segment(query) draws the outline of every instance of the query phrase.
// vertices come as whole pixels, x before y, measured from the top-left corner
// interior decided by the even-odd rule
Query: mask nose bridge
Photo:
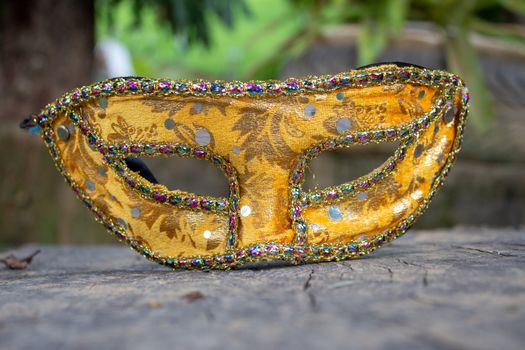
[[[291,241],[293,237],[292,226],[289,214],[290,204],[288,192],[293,162],[291,158],[289,167],[283,168],[269,161],[261,154],[244,164],[238,164],[239,162],[231,162],[237,171],[237,180],[239,184],[238,200],[239,222],[237,233],[237,239],[242,246],[247,246],[255,243],[270,242],[286,243]]]
[[[257,126],[257,130],[253,129],[237,138],[240,144],[239,154],[230,154],[229,159],[232,165],[236,170],[240,187],[238,208],[239,212],[239,226],[237,232],[237,240],[244,246],[255,243],[269,242],[292,243],[296,234],[292,220],[292,202],[289,194],[292,183],[292,177],[297,160],[301,158],[304,152],[320,141],[335,138],[334,134],[325,129],[312,129],[307,121],[300,120],[294,124],[301,132],[301,137],[285,136],[288,119],[283,117],[277,118],[268,108],[257,114],[245,114],[239,118],[248,118],[244,123],[251,126]],[[253,137],[247,136],[254,132],[267,133],[267,143],[261,143],[261,137]],[[223,142],[228,143],[231,151],[231,140],[222,135],[217,140],[218,145]],[[317,118],[324,117],[321,123],[330,118],[329,114],[319,114]],[[255,121],[254,118],[269,118],[264,121]],[[290,118],[297,118],[290,110]]]

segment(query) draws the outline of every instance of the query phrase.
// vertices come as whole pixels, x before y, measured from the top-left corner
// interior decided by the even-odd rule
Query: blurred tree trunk
[[[0,123],[4,126],[7,120],[17,122],[28,115],[35,113],[47,103],[58,97],[67,90],[90,81],[94,41],[94,2],[90,0],[8,0],[0,2],[0,103],[2,107],[0,113]]]
[[[30,136],[18,128],[19,122],[28,115],[39,112],[42,107],[72,88],[91,82],[94,40],[94,0],[1,0],[0,7],[0,164],[0,242],[13,244],[34,241],[47,242],[68,241],[68,237],[88,216],[87,211],[80,208],[71,191],[67,190],[62,178],[55,170],[40,137]]]

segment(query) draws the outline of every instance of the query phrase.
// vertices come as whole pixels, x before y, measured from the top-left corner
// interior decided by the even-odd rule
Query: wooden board
[[[0,266],[0,349],[158,349],[162,348],[257,349],[335,349],[344,348],[379,349],[523,349],[525,342],[525,230],[466,228],[452,230],[413,232],[365,258],[352,261],[294,266],[261,266],[225,272],[173,271],[149,262],[122,246],[39,246],[42,250],[27,270],[14,271]],[[32,252],[37,246],[33,245],[11,251],[20,256]]]

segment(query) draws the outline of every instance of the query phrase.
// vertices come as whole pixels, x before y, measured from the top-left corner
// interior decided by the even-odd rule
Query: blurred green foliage
[[[525,0],[379,0],[375,1],[357,0],[198,0],[97,0],[97,39],[112,36],[122,42],[130,49],[138,75],[180,78],[202,77],[212,79],[264,79],[275,78],[286,60],[302,52],[317,38],[320,32],[328,27],[349,23],[360,23],[360,29],[357,42],[359,65],[374,63],[385,49],[391,39],[399,37],[408,21],[432,22],[444,35],[448,69],[459,74],[466,80],[472,93],[472,112],[474,125],[482,132],[491,126],[493,111],[492,100],[478,55],[471,41],[470,33],[475,32],[525,47],[525,36],[511,25],[525,15]]]
[[[469,35],[474,32],[493,37],[525,47],[525,36],[509,25],[525,15],[525,2],[521,0],[393,0],[365,1],[339,0],[339,7],[339,22],[357,22],[362,25],[358,41],[358,61],[362,64],[373,62],[384,50],[389,40],[400,36],[407,20],[425,21],[435,24],[444,34],[446,54],[448,69],[457,73],[465,79],[472,94],[471,113],[473,123],[477,130],[483,132],[490,128],[494,114],[492,97],[479,58]],[[345,11],[348,6],[351,10]]]
[[[202,19],[209,30],[205,37],[193,36],[191,40],[187,31],[174,31],[169,18],[159,15],[157,6],[142,6],[137,11],[136,0],[125,0],[109,1],[97,0],[96,36],[98,40],[111,36],[123,43],[131,52],[135,70],[138,75],[154,77],[225,79],[229,80],[238,79],[268,78],[277,76],[279,64],[272,66],[265,72],[259,69],[260,63],[268,61],[278,52],[277,47],[287,40],[299,27],[297,18],[288,18],[278,24],[274,20],[290,12],[292,6],[281,0],[268,0],[264,1],[248,0],[230,8],[231,12],[226,21],[220,15],[225,13],[201,8]]]
[[[130,1],[116,0],[99,0],[98,3],[99,14],[106,17],[107,21],[111,23],[115,21],[113,8],[124,2],[131,6],[135,25],[140,25],[142,17],[145,11],[151,10],[159,21],[168,23],[173,32],[186,40],[188,44],[198,42],[202,42],[208,47],[210,43],[210,29],[208,19],[209,14],[215,14],[220,21],[230,29],[233,25],[234,11],[240,9],[246,14],[250,13],[243,0],[134,0]]]

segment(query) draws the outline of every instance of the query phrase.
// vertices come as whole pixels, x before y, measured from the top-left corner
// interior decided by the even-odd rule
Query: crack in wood
[[[308,296],[310,309],[315,312],[319,311],[318,310],[318,306],[316,298],[313,292],[310,290],[311,286],[311,281],[316,270],[312,269],[311,269],[304,284],[303,285],[303,291],[305,291],[307,295]]]
[[[397,260],[398,262],[408,266],[413,266],[423,270],[423,275],[421,281],[422,285],[425,287],[427,287],[429,283],[428,280],[428,270],[425,266],[411,262],[398,258]]]
[[[311,291],[307,291],[307,294],[309,298],[310,303],[310,307],[312,311],[317,312],[318,310],[318,306],[317,301],[315,296]]]
[[[425,268],[424,273],[422,280],[423,286],[426,287],[428,286],[428,272]]]
[[[451,247],[470,251],[474,251],[487,254],[504,257],[516,257],[518,256],[510,253],[506,253],[494,250],[495,251],[482,249],[481,248],[467,247],[459,245],[452,245]]]
[[[390,282],[393,282],[393,278],[394,274],[393,270],[389,267],[386,267],[386,268],[389,273],[390,278]]]
[[[305,291],[311,287],[311,281],[314,273],[314,269],[311,269],[310,273],[309,273],[307,278],[304,284],[303,285],[303,290],[305,290]]]
[[[208,308],[207,307],[204,311],[204,314],[208,322],[212,322],[215,321],[215,316],[212,311]]]

